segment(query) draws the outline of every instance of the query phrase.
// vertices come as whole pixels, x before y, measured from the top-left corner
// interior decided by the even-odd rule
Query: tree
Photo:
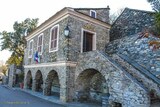
[[[2,72],[5,76],[7,71],[7,66],[6,65],[2,65],[1,67],[0,65],[0,72]]]
[[[159,31],[160,27],[160,0],[147,0],[151,5],[153,10],[155,11],[155,26],[152,30],[151,32],[155,35],[159,37],[160,37],[160,29]]]
[[[120,15],[121,15],[125,8],[122,8],[120,9],[116,12],[112,14],[110,14],[110,24],[113,24]]]
[[[13,32],[9,32],[5,31],[0,32],[0,36],[2,36],[1,39],[2,41],[1,50],[3,50],[7,49],[12,52],[12,54],[10,58],[8,60],[8,64],[14,64],[16,61],[16,65],[18,65],[22,64],[24,56],[24,49],[26,45],[25,36],[29,34],[31,32],[37,27],[38,23],[38,18],[34,19],[26,18],[28,19],[26,19],[20,23],[19,23],[16,21],[13,26],[13,30],[14,30]]]
[[[160,12],[160,0],[147,0],[151,5],[153,10],[157,12]]]

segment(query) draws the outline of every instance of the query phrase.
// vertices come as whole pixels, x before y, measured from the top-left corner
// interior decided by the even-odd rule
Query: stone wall
[[[150,46],[149,47],[149,42],[152,41],[160,41],[160,39],[150,34],[148,38],[143,38],[137,39],[141,36],[139,34],[135,34],[127,37],[121,38],[123,39],[118,39],[106,45],[106,52],[109,54],[118,53],[129,57],[129,58],[137,63],[143,67],[148,70],[154,75],[158,78],[159,78],[160,72],[160,59],[159,61],[160,55],[160,51],[159,49],[155,50]]]
[[[33,85],[32,90],[34,90],[35,86],[36,73],[39,71],[42,73],[43,83],[43,93],[45,96],[47,92],[46,87],[46,78],[50,71],[56,71],[58,75],[60,87],[60,99],[63,101],[74,101],[72,100],[76,98],[75,97],[77,90],[81,89],[81,85],[77,84],[77,81],[79,77],[83,76],[82,73],[87,76],[88,75],[88,80],[89,78],[89,74],[84,74],[86,73],[84,71],[91,69],[97,70],[95,71],[99,73],[99,74],[96,74],[92,79],[87,82],[87,78],[83,78],[83,81],[79,80],[84,85],[90,81],[92,84],[98,75],[99,78],[100,74],[105,79],[105,84],[104,82],[102,87],[101,85],[97,91],[90,90],[90,99],[101,101],[102,94],[103,95],[104,95],[109,92],[110,95],[109,100],[111,106],[113,102],[116,102],[121,103],[123,107],[129,107],[127,106],[136,107],[140,107],[142,106],[149,107],[149,105],[150,101],[146,91],[133,80],[129,77],[115,65],[106,57],[101,53],[98,51],[94,51],[90,52],[86,52],[82,53],[78,56],[78,61],[76,66],[75,67],[71,66],[65,66],[61,65],[57,66],[55,62],[55,65],[45,67],[45,66],[38,67],[34,66],[29,68],[25,68],[25,78],[26,76],[28,71],[31,71],[33,80]],[[93,84],[91,89],[95,89],[98,85]],[[26,87],[26,77],[25,79],[25,89]],[[93,74],[91,71],[91,75]]]
[[[126,61],[116,54],[112,55],[112,58],[118,63],[128,72],[139,81],[150,91],[153,90],[156,92],[153,94],[160,96],[160,88],[158,84],[150,78],[147,76],[146,76],[143,74],[138,70],[131,65]]]
[[[81,73],[87,69],[95,69],[98,71],[105,77],[107,86],[109,87],[109,93],[110,95],[109,100],[111,106],[113,103],[114,102],[121,103],[123,107],[149,107],[150,103],[150,98],[149,100],[148,92],[136,83],[133,79],[129,77],[117,66],[111,62],[110,61],[109,59],[98,52],[93,51],[95,52],[82,53],[79,57],[79,61],[76,69],[75,80],[76,80]]]
[[[84,14],[90,16],[90,10],[95,10],[97,15],[96,15],[98,20],[100,20],[104,22],[109,23],[109,11],[110,9],[108,5],[107,8],[79,8],[81,9],[75,8],[74,10]]]
[[[67,18],[63,20],[58,23],[57,23],[44,31],[35,36],[33,39],[34,40],[33,45],[34,49],[33,47],[33,53],[32,58],[28,58],[28,54],[29,42],[31,41],[27,41],[27,48],[25,50],[25,60],[24,58],[25,65],[35,64],[36,62],[34,60],[34,54],[35,54],[37,50],[37,46],[38,36],[42,33],[44,34],[43,41],[42,55],[40,55],[40,63],[45,63],[58,61],[65,60],[64,47],[66,44],[64,43],[65,39],[64,34],[63,36],[63,31],[67,24],[67,20],[68,20]],[[53,26],[58,25],[59,23],[59,38],[58,51],[54,52],[49,52],[49,46],[50,34],[50,30]]]
[[[111,41],[117,39],[127,36],[129,36],[145,30],[148,29],[150,30],[154,25],[154,12],[145,11],[132,9],[126,8],[125,9],[122,13],[113,24],[111,28],[110,35]]]
[[[43,94],[45,95],[49,95],[46,93],[49,93],[45,89],[47,86],[47,77],[51,71],[55,71],[58,75],[58,78],[60,86],[60,97],[61,101],[67,102],[66,101],[72,100],[73,96],[73,91],[70,90],[74,90],[74,87],[72,81],[73,83],[74,74],[71,72],[74,72],[75,68],[69,67],[69,68],[65,66],[61,65],[63,66],[57,66],[55,63],[55,67],[53,64],[53,66],[43,67],[37,67],[25,68],[25,71],[24,88],[27,89],[27,74],[30,70],[31,71],[33,83],[32,86],[32,90],[35,91],[37,90],[35,90],[36,84],[35,86],[36,74],[39,70],[40,71],[42,75],[43,87]],[[67,71],[69,72],[66,72]],[[68,94],[69,93],[71,94]]]
[[[8,79],[9,77],[8,83],[9,87],[13,87],[15,84],[15,78],[16,66],[15,65],[11,65],[9,68],[9,72]]]
[[[82,41],[81,39],[82,33],[82,29],[85,30],[93,32],[97,33],[96,34],[96,50],[104,50],[105,44],[109,42],[109,29],[103,27],[87,22],[81,21],[77,19],[70,17],[69,20],[69,24],[68,24],[71,30],[71,34],[69,39],[70,41],[69,40],[70,47],[69,56],[70,54],[69,59],[72,61],[76,61],[78,56],[81,51],[81,45]],[[90,28],[85,27],[87,26]]]
[[[109,42],[109,29],[93,24],[89,22],[85,22],[78,19],[71,17],[69,17],[65,19],[54,25],[60,24],[59,25],[59,38],[58,51],[49,53],[49,44],[50,32],[50,28],[46,29],[48,30],[43,31],[44,37],[43,44],[43,48],[42,55],[40,55],[40,63],[46,63],[60,61],[65,61],[69,56],[68,60],[72,61],[76,61],[77,57],[81,50],[81,43],[82,29],[83,29],[97,33],[96,34],[96,50],[104,50],[105,44]],[[34,42],[34,46],[32,58],[28,58],[28,55],[29,41],[27,41],[27,47],[25,51],[25,60],[24,58],[25,65],[36,64],[36,61],[34,61],[34,55],[37,50],[37,46],[38,34],[33,38]],[[67,26],[67,22],[70,30],[70,36],[69,41],[67,37],[66,39],[63,33],[64,28]],[[68,49],[68,45],[66,44],[69,44],[69,52]],[[68,54],[67,56],[67,52],[68,50]]]

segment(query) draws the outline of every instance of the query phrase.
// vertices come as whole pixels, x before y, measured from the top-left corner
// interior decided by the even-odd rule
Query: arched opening
[[[154,106],[156,107],[156,105],[160,105],[160,99],[156,92],[156,90],[152,89],[151,88],[149,95],[150,95],[151,105],[151,106],[155,107]]]
[[[76,81],[76,100],[81,101],[85,101],[94,102],[101,103],[102,101],[102,96],[103,96],[109,93],[108,90],[108,86],[104,77],[100,72],[94,69],[88,69],[84,71],[78,76],[78,77]]]
[[[53,70],[49,72],[47,76],[47,78],[45,84],[45,90],[44,94],[48,96],[52,96],[51,95],[59,97],[60,95],[60,86],[59,79],[58,75],[56,71]]]
[[[22,88],[21,84],[25,83],[24,82],[24,72],[20,69],[16,69],[15,76],[14,75],[15,82],[15,86],[20,86]]]
[[[122,104],[117,102],[113,102],[112,105],[114,107],[122,107]]]
[[[27,87],[27,89],[32,89],[32,76],[31,71],[28,71],[26,78],[27,80],[26,79],[27,83],[26,81]]]
[[[42,74],[40,70],[38,70],[35,77],[35,91],[42,92],[43,90],[43,79]]]

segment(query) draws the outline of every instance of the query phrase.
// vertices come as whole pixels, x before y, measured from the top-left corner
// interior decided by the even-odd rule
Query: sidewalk
[[[11,88],[6,85],[4,85],[4,87],[14,90],[22,91],[28,93],[29,94],[37,97],[51,102],[62,105],[68,107],[100,107],[102,106],[96,103],[90,103],[84,102],[86,103],[75,102],[65,103],[59,100],[59,98],[55,96],[45,96],[41,93],[39,92],[35,92],[31,90],[24,89],[18,88],[17,87]]]

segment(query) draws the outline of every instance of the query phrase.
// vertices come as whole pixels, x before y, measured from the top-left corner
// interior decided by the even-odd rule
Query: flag
[[[38,62],[36,63],[40,62],[40,58],[37,51],[36,52],[34,55],[34,61]]]

